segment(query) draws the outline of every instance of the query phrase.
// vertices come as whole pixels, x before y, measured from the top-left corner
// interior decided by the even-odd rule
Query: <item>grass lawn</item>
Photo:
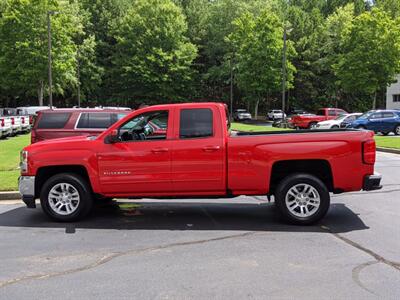
[[[375,136],[376,145],[379,147],[389,148],[400,149],[400,137],[382,136]]]
[[[19,154],[22,149],[26,146],[30,144],[30,135],[28,134],[12,137],[5,140],[4,139],[0,140],[0,191],[17,190],[18,185],[17,181],[20,173],[19,170]]]
[[[235,122],[231,124],[231,129],[234,130],[251,132],[264,131],[277,131],[288,130],[283,128],[278,128],[270,126],[250,125],[252,124],[236,123]]]

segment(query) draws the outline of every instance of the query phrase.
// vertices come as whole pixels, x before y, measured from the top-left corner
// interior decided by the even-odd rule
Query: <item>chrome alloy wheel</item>
[[[69,215],[75,212],[79,205],[80,201],[80,196],[77,189],[73,185],[66,183],[59,183],[54,185],[50,191],[48,195],[48,202],[52,210],[56,213],[60,215]]]
[[[397,126],[395,129],[395,133],[396,135],[400,135],[400,126]]]
[[[313,215],[317,212],[320,205],[320,196],[317,190],[312,186],[308,184],[297,184],[289,189],[285,197],[285,202],[288,209],[291,214],[295,216],[300,218],[309,217]]]

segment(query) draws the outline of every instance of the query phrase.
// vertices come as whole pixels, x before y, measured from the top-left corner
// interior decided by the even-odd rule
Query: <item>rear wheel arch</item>
[[[332,170],[330,163],[326,160],[318,159],[310,159],[306,160],[289,160],[275,161],[271,169],[271,173],[269,185],[269,194],[274,194],[275,191],[280,182],[290,175],[298,173],[309,174],[315,176],[325,184],[327,188],[330,192],[335,192]]]

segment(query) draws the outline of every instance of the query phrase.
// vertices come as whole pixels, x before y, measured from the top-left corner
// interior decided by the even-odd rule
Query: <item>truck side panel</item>
[[[354,191],[362,189],[363,178],[365,174],[373,174],[373,166],[362,163],[361,141],[371,139],[369,132],[347,132],[339,133],[299,133],[276,135],[229,137],[228,142],[228,188],[235,194],[265,194],[269,193],[272,166],[276,162],[290,160],[326,160],[332,168],[333,188],[344,191]]]

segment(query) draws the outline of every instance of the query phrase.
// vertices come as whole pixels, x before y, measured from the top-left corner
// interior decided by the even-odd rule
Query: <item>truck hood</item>
[[[73,137],[69,137],[53,139],[42,141],[32,144],[24,148],[24,150],[31,152],[55,150],[68,150],[72,149],[85,148],[86,144],[94,140],[92,136],[75,136]]]

